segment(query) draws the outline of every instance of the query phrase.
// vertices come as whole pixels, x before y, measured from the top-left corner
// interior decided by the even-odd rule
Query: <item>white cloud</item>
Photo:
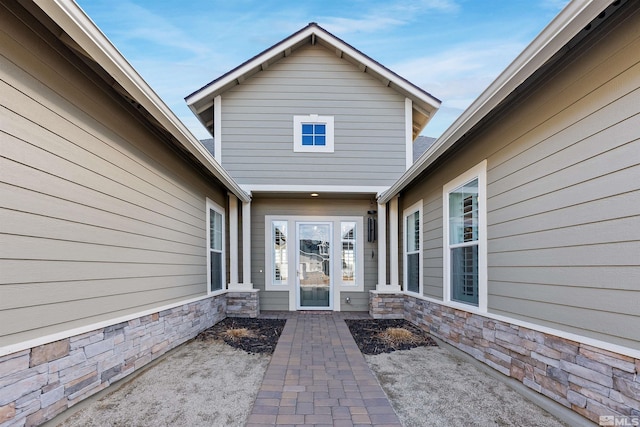
[[[394,27],[400,26],[405,24],[405,21],[388,17],[378,16],[369,16],[359,19],[335,17],[323,17],[321,23],[322,27],[328,31],[335,34],[346,34],[356,32],[367,32],[367,33],[387,30]]]
[[[130,41],[143,41],[151,43],[161,47],[171,48],[174,55],[177,48],[180,51],[201,56],[210,53],[209,47],[198,40],[188,36],[181,28],[173,24],[167,19],[152,12],[145,8],[127,1],[121,2],[114,2],[112,14],[118,17],[118,29],[115,33],[119,39],[125,42]]]
[[[448,13],[459,11],[459,6],[455,0],[414,0],[408,1],[404,0],[380,4],[372,3],[364,3],[371,6],[369,10],[364,10],[361,16],[354,18],[349,18],[333,16],[326,16],[321,18],[322,26],[332,33],[345,34],[359,32],[371,33],[389,30],[393,28],[403,26],[415,21],[424,13],[434,11]]]
[[[458,45],[439,53],[392,65],[391,69],[443,101],[441,108],[427,127],[424,133],[431,136],[438,136],[472,103],[517,55],[524,48],[524,43],[509,42],[492,40]]]

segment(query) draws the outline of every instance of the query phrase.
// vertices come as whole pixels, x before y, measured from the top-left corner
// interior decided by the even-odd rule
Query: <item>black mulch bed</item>
[[[215,340],[221,340],[235,348],[241,349],[251,354],[256,353],[272,355],[287,320],[280,319],[231,318],[230,318],[227,318],[201,333],[195,338],[204,341],[212,339]],[[242,329],[244,328],[248,330],[250,336],[232,336],[226,331]]]
[[[417,327],[411,323],[402,319],[367,319],[363,320],[345,319],[350,331],[360,350],[363,354],[374,355],[384,353],[389,353],[398,350],[406,350],[417,347],[424,346],[437,346],[436,342],[430,337],[428,333]],[[382,339],[379,335],[389,328],[402,328],[407,330],[413,334],[410,340],[399,340],[391,341]]]

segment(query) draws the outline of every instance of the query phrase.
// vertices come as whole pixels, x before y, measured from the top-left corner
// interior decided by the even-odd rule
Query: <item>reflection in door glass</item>
[[[300,290],[300,307],[330,307],[330,281],[331,261],[330,257],[331,249],[331,228],[329,224],[299,224],[298,234],[299,242],[299,258],[298,275]]]

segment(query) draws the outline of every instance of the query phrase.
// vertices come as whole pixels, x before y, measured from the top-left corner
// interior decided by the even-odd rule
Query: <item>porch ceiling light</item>
[[[317,197],[320,195],[317,193],[311,193],[310,196],[313,197]]]

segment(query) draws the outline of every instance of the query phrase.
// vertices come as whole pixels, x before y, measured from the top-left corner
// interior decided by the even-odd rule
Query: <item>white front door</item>
[[[333,231],[331,222],[296,222],[296,235],[297,255],[296,288],[297,308],[303,310],[331,310],[333,306],[333,281],[331,275],[333,267],[332,253],[333,249],[332,240]]]

